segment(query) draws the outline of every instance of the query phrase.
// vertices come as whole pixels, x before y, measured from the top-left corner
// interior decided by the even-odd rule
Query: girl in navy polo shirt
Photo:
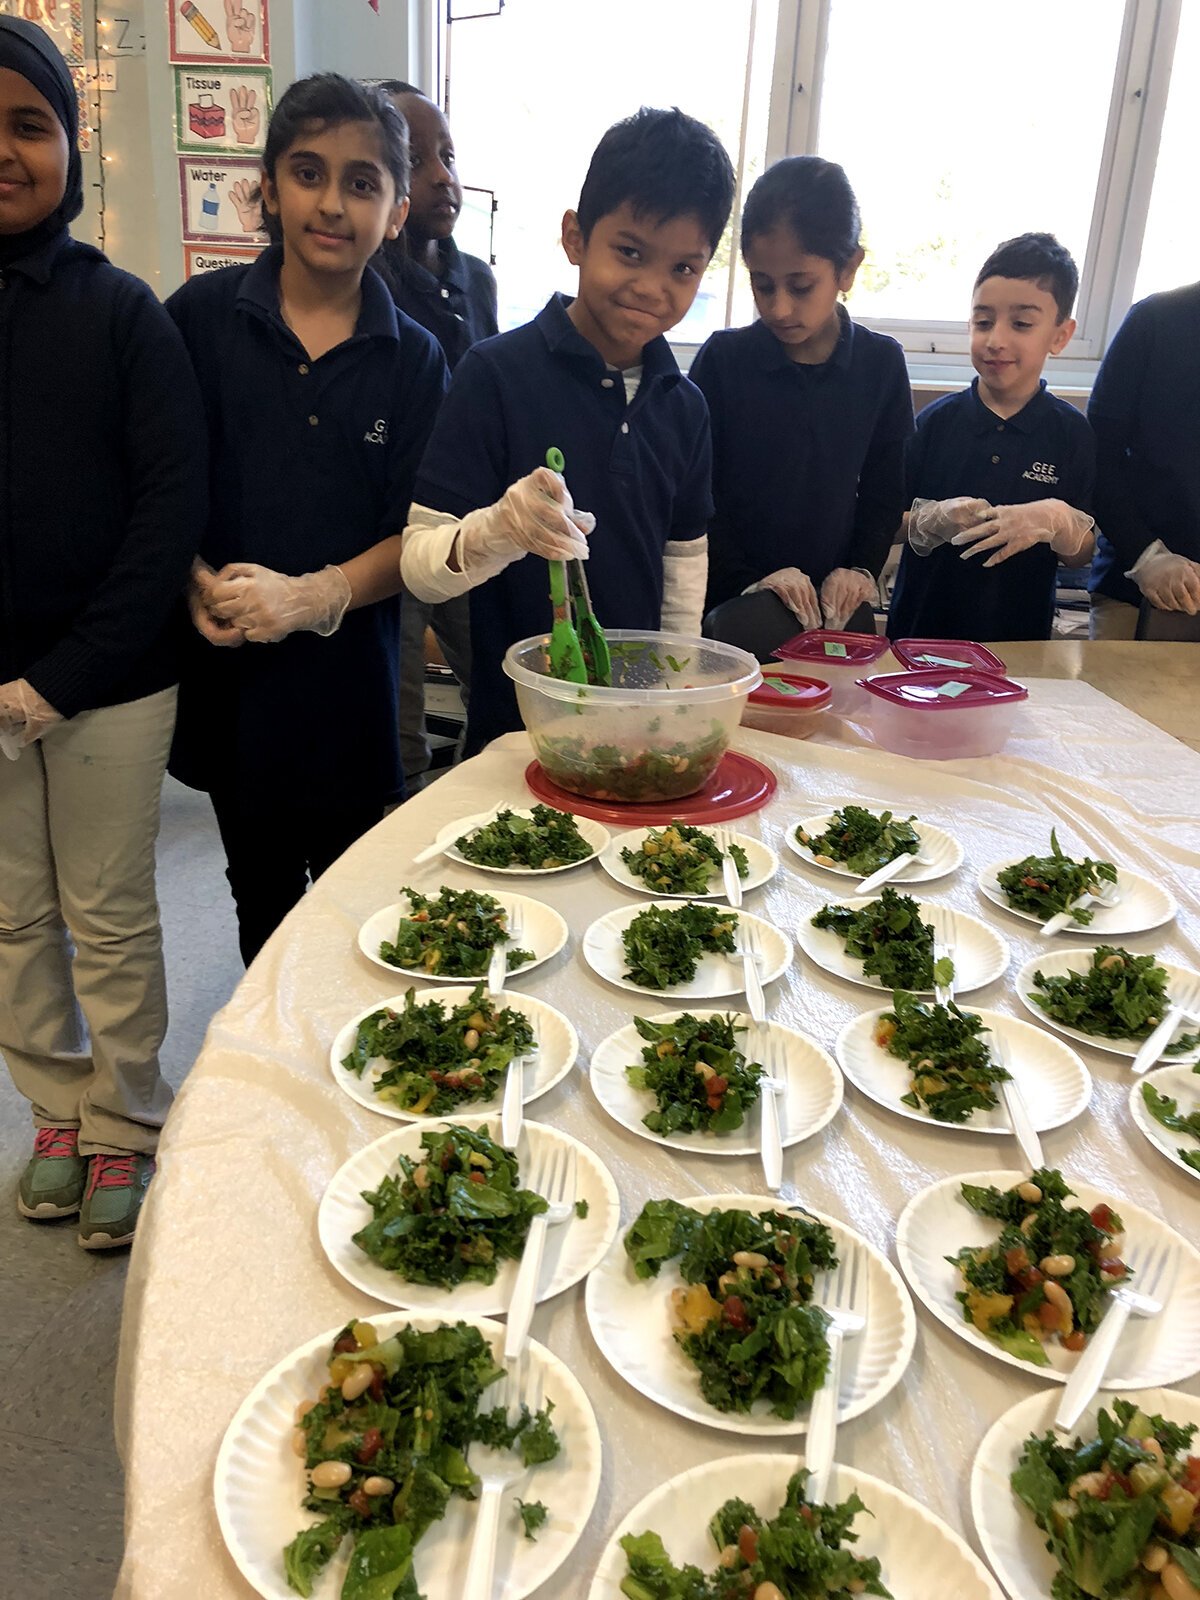
[[[194,569],[189,603],[196,630],[183,679],[171,770],[184,782],[210,792],[227,859],[243,957],[248,963],[307,886],[402,793],[397,728],[399,550],[415,472],[446,382],[445,363],[432,336],[396,309],[382,280],[366,265],[385,239],[398,233],[407,209],[408,153],[404,122],[385,94],[327,73],[291,85],[272,116],[263,156],[262,201],[276,242],[255,263],[193,278],[167,302],[192,355],[209,415],[212,443],[210,519]]]
[[[760,320],[745,328],[715,333],[700,351],[688,374],[707,397],[713,430],[715,517],[710,527],[708,607],[757,588],[775,591],[805,627],[854,625],[874,632],[870,607],[877,593],[877,579],[904,511],[904,445],[914,426],[910,389],[901,346],[852,322],[837,298],[850,290],[863,257],[858,204],[842,168],[813,155],[779,160],[754,184],[742,215],[741,246]]]

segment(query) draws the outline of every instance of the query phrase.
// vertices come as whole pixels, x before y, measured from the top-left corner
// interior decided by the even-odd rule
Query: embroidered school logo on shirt
[[[1022,477],[1027,480],[1035,481],[1050,484],[1057,484],[1059,480],[1054,464],[1035,461],[1032,466],[1023,472]]]
[[[364,436],[365,442],[383,445],[387,444],[388,424],[386,419],[377,419],[374,423],[372,428],[368,429]]]

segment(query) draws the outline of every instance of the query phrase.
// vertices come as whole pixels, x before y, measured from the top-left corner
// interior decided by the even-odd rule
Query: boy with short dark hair
[[[533,323],[476,346],[462,358],[421,464],[401,563],[406,588],[432,602],[471,591],[473,661],[466,754],[520,724],[514,694],[500,667],[506,648],[521,638],[549,630],[551,611],[545,566],[520,561],[528,553],[553,560],[589,556],[589,587],[597,614],[606,626],[699,632],[707,572],[705,529],[712,514],[710,434],[705,399],[680,372],[664,335],[685,317],[729,218],[734,177],[728,156],[713,131],[678,110],[644,109],[607,131],[593,157],[577,207],[563,217],[563,249],[580,274],[576,298],[555,294]],[[565,478],[542,465],[551,446],[565,455]]]
[[[978,640],[1050,638],[1053,623],[1057,566],[1087,563],[1093,544],[1090,508],[1095,472],[1095,443],[1086,420],[1073,406],[1049,393],[1041,375],[1046,359],[1063,351],[1076,329],[1071,313],[1079,280],[1074,260],[1052,234],[1028,233],[1002,243],[983,265],[975,283],[970,329],[971,361],[978,375],[969,389],[934,402],[920,413],[907,460],[908,493],[913,502],[887,629],[889,637],[968,637]]]

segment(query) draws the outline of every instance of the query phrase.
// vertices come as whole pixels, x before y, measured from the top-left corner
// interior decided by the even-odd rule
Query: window
[[[854,316],[899,337],[916,364],[967,365],[966,321],[974,273],[999,240],[1033,228],[1055,232],[1082,270],[1076,336],[1051,370],[1059,382],[1087,381],[1133,297],[1194,278],[1200,270],[1200,225],[1192,198],[1194,153],[1200,145],[1200,0],[1009,0],[1001,7],[970,0],[690,0],[685,16],[675,0],[452,0],[462,18],[443,28],[448,102],[463,176],[496,196],[495,218],[480,209],[478,239],[465,213],[458,236],[464,247],[486,255],[492,221],[504,327],[533,316],[553,289],[572,287],[558,241],[561,213],[575,201],[590,153],[605,127],[640,104],[678,104],[709,122],[725,140],[739,172],[736,215],[748,186],[771,159],[812,150],[842,163],[861,201],[867,258],[850,301]],[[732,236],[725,238],[678,340],[694,346],[715,328],[748,321],[754,310]]]

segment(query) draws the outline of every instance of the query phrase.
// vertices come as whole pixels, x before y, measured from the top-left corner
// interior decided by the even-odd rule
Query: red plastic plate
[[[677,800],[646,804],[600,801],[573,794],[552,782],[536,759],[525,769],[526,784],[537,798],[558,809],[622,827],[661,826],[675,820],[702,826],[750,814],[766,805],[777,789],[777,778],[765,764],[744,753],[728,750],[710,779],[698,793]]]

